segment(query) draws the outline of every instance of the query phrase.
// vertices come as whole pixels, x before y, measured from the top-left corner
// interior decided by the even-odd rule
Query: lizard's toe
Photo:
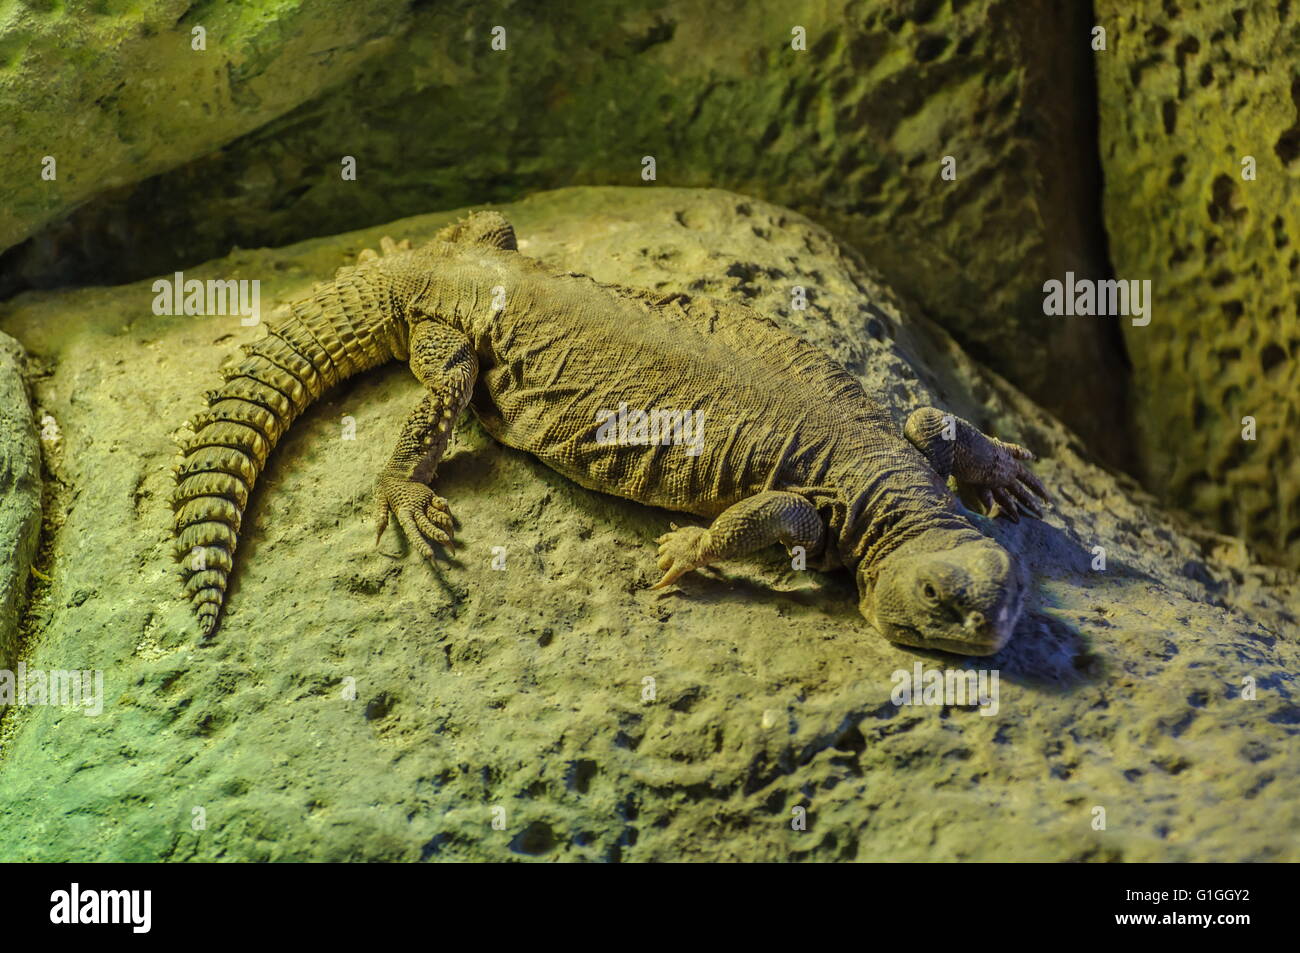
[[[708,540],[708,531],[702,527],[692,526],[676,528],[674,523],[674,530],[658,538],[659,547],[657,559],[658,568],[665,571],[663,577],[650,588],[655,591],[670,585],[682,576],[704,564],[703,553]]]
[[[454,529],[454,519],[446,500],[434,494],[426,505],[423,516],[438,532],[441,537],[439,541],[449,546],[453,545]]]
[[[427,540],[422,533],[417,521],[417,514],[409,510],[402,510],[397,513],[399,523],[402,527],[406,535],[408,541],[422,556],[430,561],[435,561],[435,553]]]
[[[1035,459],[1031,452],[1017,445],[1000,443],[1000,448],[1006,455],[1003,459],[1003,464],[992,480],[964,486],[982,504],[985,515],[990,519],[1004,518],[1017,523],[1022,515],[1043,519],[1043,510],[1035,496],[1046,502],[1052,501],[1042,483],[1028,468],[1023,461]],[[958,481],[959,488],[964,485]]]
[[[450,534],[436,524],[426,513],[416,510],[411,512],[411,517],[421,536],[427,540],[430,539],[449,549],[453,548]]]
[[[1045,487],[1036,475],[1026,468],[1022,466],[1018,474],[1018,479],[1034,493],[1046,502],[1051,502],[1051,497]]]
[[[681,576],[695,568],[685,563],[674,563],[666,568],[661,560],[660,567],[667,570],[659,581],[650,587],[651,591],[663,589],[678,580]]]
[[[996,502],[1000,513],[1014,523],[1019,523],[1019,515],[1016,501],[1005,488],[997,487],[992,490],[992,494]],[[991,513],[991,518],[995,518]]]
[[[1028,449],[1020,445],[1003,441],[998,441],[998,444],[1015,459],[1027,461],[1032,461],[1036,459],[1035,455]]]
[[[454,533],[454,521],[447,504],[445,500],[435,495],[426,506],[423,512],[417,514],[419,523],[425,533],[443,545],[452,548]]]
[[[1043,514],[1040,506],[1033,498],[1030,492],[1019,483],[1012,483],[1008,488],[1009,492],[1013,495],[1022,510],[1033,515],[1038,519],[1042,519]]]
[[[430,561],[435,561],[435,554],[430,542],[436,543],[449,549],[453,547],[453,521],[446,501],[436,495],[424,483],[385,476],[380,479],[377,489],[380,535],[387,524],[389,513],[394,514],[410,545]]]

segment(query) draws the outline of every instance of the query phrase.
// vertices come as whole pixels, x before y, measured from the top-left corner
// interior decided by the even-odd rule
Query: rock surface
[[[640,185],[644,156],[653,156],[659,185],[729,188],[799,210],[855,245],[980,357],[1074,424],[1089,445],[1116,463],[1128,452],[1119,333],[1101,321],[1067,322],[1043,317],[1041,284],[1049,277],[1096,272],[1103,264],[1086,5],[1043,0],[838,0],[834,3],[764,0],[721,8],[688,0],[582,0],[559,19],[547,5],[498,7],[450,0],[415,7],[383,56],[367,61],[354,78],[220,149],[192,150],[194,161],[130,190],[107,196],[10,257],[0,276],[23,277],[39,286],[61,281],[119,283],[198,264],[238,246],[275,245],[377,224],[421,212],[516,199],[536,191],[571,185]],[[336,28],[349,44],[383,26],[359,19]],[[342,177],[342,156],[356,159],[356,180]],[[489,47],[496,26],[505,28],[506,50]],[[953,157],[955,181],[940,178],[944,156]],[[806,30],[806,50],[792,49],[795,26]],[[150,149],[153,168],[174,150]]]
[[[150,0],[128,3],[114,1],[91,4],[43,2],[8,4],[0,17],[0,141],[5,142],[4,201],[0,203],[0,250],[12,245],[94,196],[131,184],[207,154],[305,102],[351,74],[368,58],[388,49],[384,34],[404,18],[405,7],[385,0],[239,0]],[[48,177],[46,157],[53,157],[53,178]]]
[[[1239,544],[1180,524],[1131,483],[1087,462],[1075,437],[997,377],[982,370],[822,230],[798,214],[726,192],[649,188],[560,190],[507,206],[527,254],[604,280],[743,300],[823,347],[869,384],[896,416],[923,402],[945,407],[1041,454],[1037,470],[1058,497],[1046,521],[984,527],[1024,560],[1035,579],[1027,612],[1009,648],[987,661],[905,651],[884,642],[861,621],[849,575],[794,571],[778,550],[685,579],[679,589],[654,594],[654,538],[677,516],[586,491],[462,422],[439,484],[461,522],[457,560],[432,571],[412,553],[395,559],[374,551],[367,493],[420,388],[397,364],[345,384],[301,419],[273,456],[246,518],[228,614],[214,642],[199,642],[170,557],[171,437],[200,405],[223,359],[259,332],[230,317],[154,316],[150,284],[25,295],[0,307],[0,325],[54,370],[37,385],[37,400],[63,423],[61,524],[52,541],[52,582],[39,592],[23,655],[31,667],[104,670],[104,714],[33,705],[8,712],[0,733],[0,860],[242,860],[848,860],[1300,860],[1296,599],[1295,577],[1251,565]],[[301,294],[379,236],[426,238],[454,215],[441,213],[277,250],[240,251],[186,276],[262,279],[263,304]],[[1000,674],[998,710],[892,704],[893,672],[994,667]],[[809,288],[809,310],[791,310],[791,285]],[[1105,547],[1105,571],[1093,571],[1095,546]]]
[[[24,376],[25,355],[21,346],[10,336],[0,333],[0,669],[12,668],[17,656],[20,616],[28,589],[29,575],[36,553],[41,523],[41,454]]]
[[[1252,0],[1237,3],[1100,0],[1097,18],[1110,29],[1110,50],[1097,54],[1106,220],[1115,270],[1123,278],[1151,279],[1156,308],[1150,325],[1124,329],[1133,366],[1135,416],[1146,482],[1168,501],[1187,508],[1222,531],[1243,537],[1269,559],[1300,568],[1300,449],[1295,438],[1300,422],[1300,83],[1300,5]],[[1243,417],[1256,420],[1256,440],[1243,440]],[[1247,156],[1254,160],[1254,179],[1243,178]]]

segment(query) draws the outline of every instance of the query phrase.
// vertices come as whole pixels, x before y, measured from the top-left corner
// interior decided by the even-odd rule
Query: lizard
[[[969,655],[990,655],[1007,644],[1022,610],[1027,582],[1024,570],[1004,547],[981,531],[974,517],[1041,517],[1047,490],[1026,464],[1035,459],[1028,449],[987,436],[969,422],[932,407],[917,408],[901,428],[854,377],[818,349],[746,306],[718,299],[629,288],[555,270],[520,252],[512,224],[497,211],[476,211],[415,248],[386,239],[285,309],[287,313],[222,370],[224,380],[182,437],[173,498],[174,529],[184,584],[206,639],[217,630],[248,497],[278,440],[315,399],[342,380],[395,359],[407,362],[424,389],[374,487],[377,544],[391,518],[424,559],[455,546],[450,505],[431,488],[456,422],[468,408],[496,441],[532,455],[583,487],[706,519],[710,525],[671,526],[657,541],[658,590],[675,584],[684,574],[778,544],[801,549],[813,568],[854,572],[862,617],[891,643]],[[615,406],[691,414],[701,436],[694,447],[662,439],[598,439]],[[949,485],[949,480],[974,501],[966,510]]]

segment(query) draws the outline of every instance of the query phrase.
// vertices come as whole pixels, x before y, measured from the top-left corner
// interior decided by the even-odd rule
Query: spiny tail
[[[208,409],[189,424],[194,434],[181,442],[182,460],[174,470],[177,483],[173,496],[177,558],[181,560],[185,591],[193,604],[205,637],[216,630],[231,571],[241,523],[250,493],[271,452],[293,421],[330,387],[352,375],[379,365],[400,352],[398,319],[391,312],[388,300],[375,292],[360,274],[327,283],[311,298],[293,305],[288,320],[268,328],[265,336],[243,348],[245,359],[223,371],[224,385],[207,393]]]

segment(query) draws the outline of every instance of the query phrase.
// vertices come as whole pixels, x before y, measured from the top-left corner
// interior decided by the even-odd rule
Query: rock
[[[1300,297],[1300,77],[1300,5],[1252,0],[1234,4],[1101,0],[1097,19],[1109,28],[1109,51],[1097,54],[1106,221],[1115,269],[1121,277],[1151,280],[1156,308],[1149,326],[1124,328],[1133,367],[1134,404],[1145,481],[1167,501],[1187,508],[1222,531],[1243,537],[1269,559],[1300,567],[1300,461],[1294,434],[1300,419]],[[1255,418],[1255,440],[1243,439],[1244,417]]]
[[[570,188],[505,206],[527,255],[607,281],[743,300],[826,349],[878,392],[896,418],[921,402],[943,406],[1041,454],[1037,470],[1058,498],[1046,522],[987,527],[1033,574],[1029,608],[1009,648],[987,661],[905,651],[885,642],[862,622],[850,576],[794,571],[778,550],[690,577],[676,590],[654,594],[654,540],[676,516],[584,490],[464,421],[438,483],[461,523],[457,558],[432,571],[413,554],[395,560],[374,551],[368,491],[420,389],[406,368],[395,365],[349,382],[306,413],[276,451],[247,512],[225,624],[211,643],[199,641],[170,556],[171,438],[214,384],[219,363],[259,332],[230,317],[153,316],[151,284],[25,294],[0,310],[0,326],[53,368],[37,395],[64,424],[67,516],[52,542],[51,616],[32,637],[31,667],[103,670],[106,701],[99,717],[53,706],[20,708],[6,717],[7,755],[0,764],[0,860],[869,860],[1297,860],[1300,822],[1295,576],[1250,565],[1241,546],[1184,525],[1134,485],[1087,461],[1071,432],[962,354],[948,335],[901,303],[853,254],[802,215],[720,190]],[[261,279],[264,305],[301,294],[378,237],[425,239],[455,215],[438,213],[278,250],[239,251],[186,276]],[[998,672],[997,708],[895,705],[895,675],[922,669]],[[809,309],[791,308],[793,284],[809,289]]]
[[[86,201],[200,157],[282,115],[355,72],[364,61],[388,49],[383,34],[404,18],[402,6],[375,0],[333,0],[323,3],[284,2],[196,3],[185,0],[145,0],[139,4],[102,3],[92,12],[57,2],[13,5],[0,23],[0,136],[7,148],[4,203],[0,203],[0,249],[7,248]]]
[[[24,376],[24,351],[11,336],[0,333],[0,670],[11,669],[17,658],[20,616],[28,590],[30,571],[37,551],[41,521],[41,455]]]
[[[0,273],[41,286],[68,281],[118,283],[171,272],[252,244],[277,245],[475,202],[515,200],[535,191],[577,184],[642,185],[643,157],[656,159],[655,185],[728,187],[797,209],[849,241],[975,353],[1063,416],[1109,461],[1122,465],[1128,451],[1123,354],[1112,326],[1044,318],[1041,286],[1046,278],[1098,272],[1104,264],[1093,129],[1093,95],[1086,9],[1044,0],[876,0],[832,4],[763,0],[724,14],[690,0],[615,5],[580,2],[557,28],[553,9],[518,5],[506,12],[461,0],[417,6],[383,57],[369,61],[356,77],[235,141],[132,189],[106,196],[13,254]],[[344,35],[351,44],[379,29],[359,21]],[[490,49],[494,25],[505,27],[506,50]],[[343,177],[342,156],[356,159],[356,179]],[[806,31],[806,51],[792,48],[795,26]],[[956,180],[941,179],[945,157],[952,157]]]

